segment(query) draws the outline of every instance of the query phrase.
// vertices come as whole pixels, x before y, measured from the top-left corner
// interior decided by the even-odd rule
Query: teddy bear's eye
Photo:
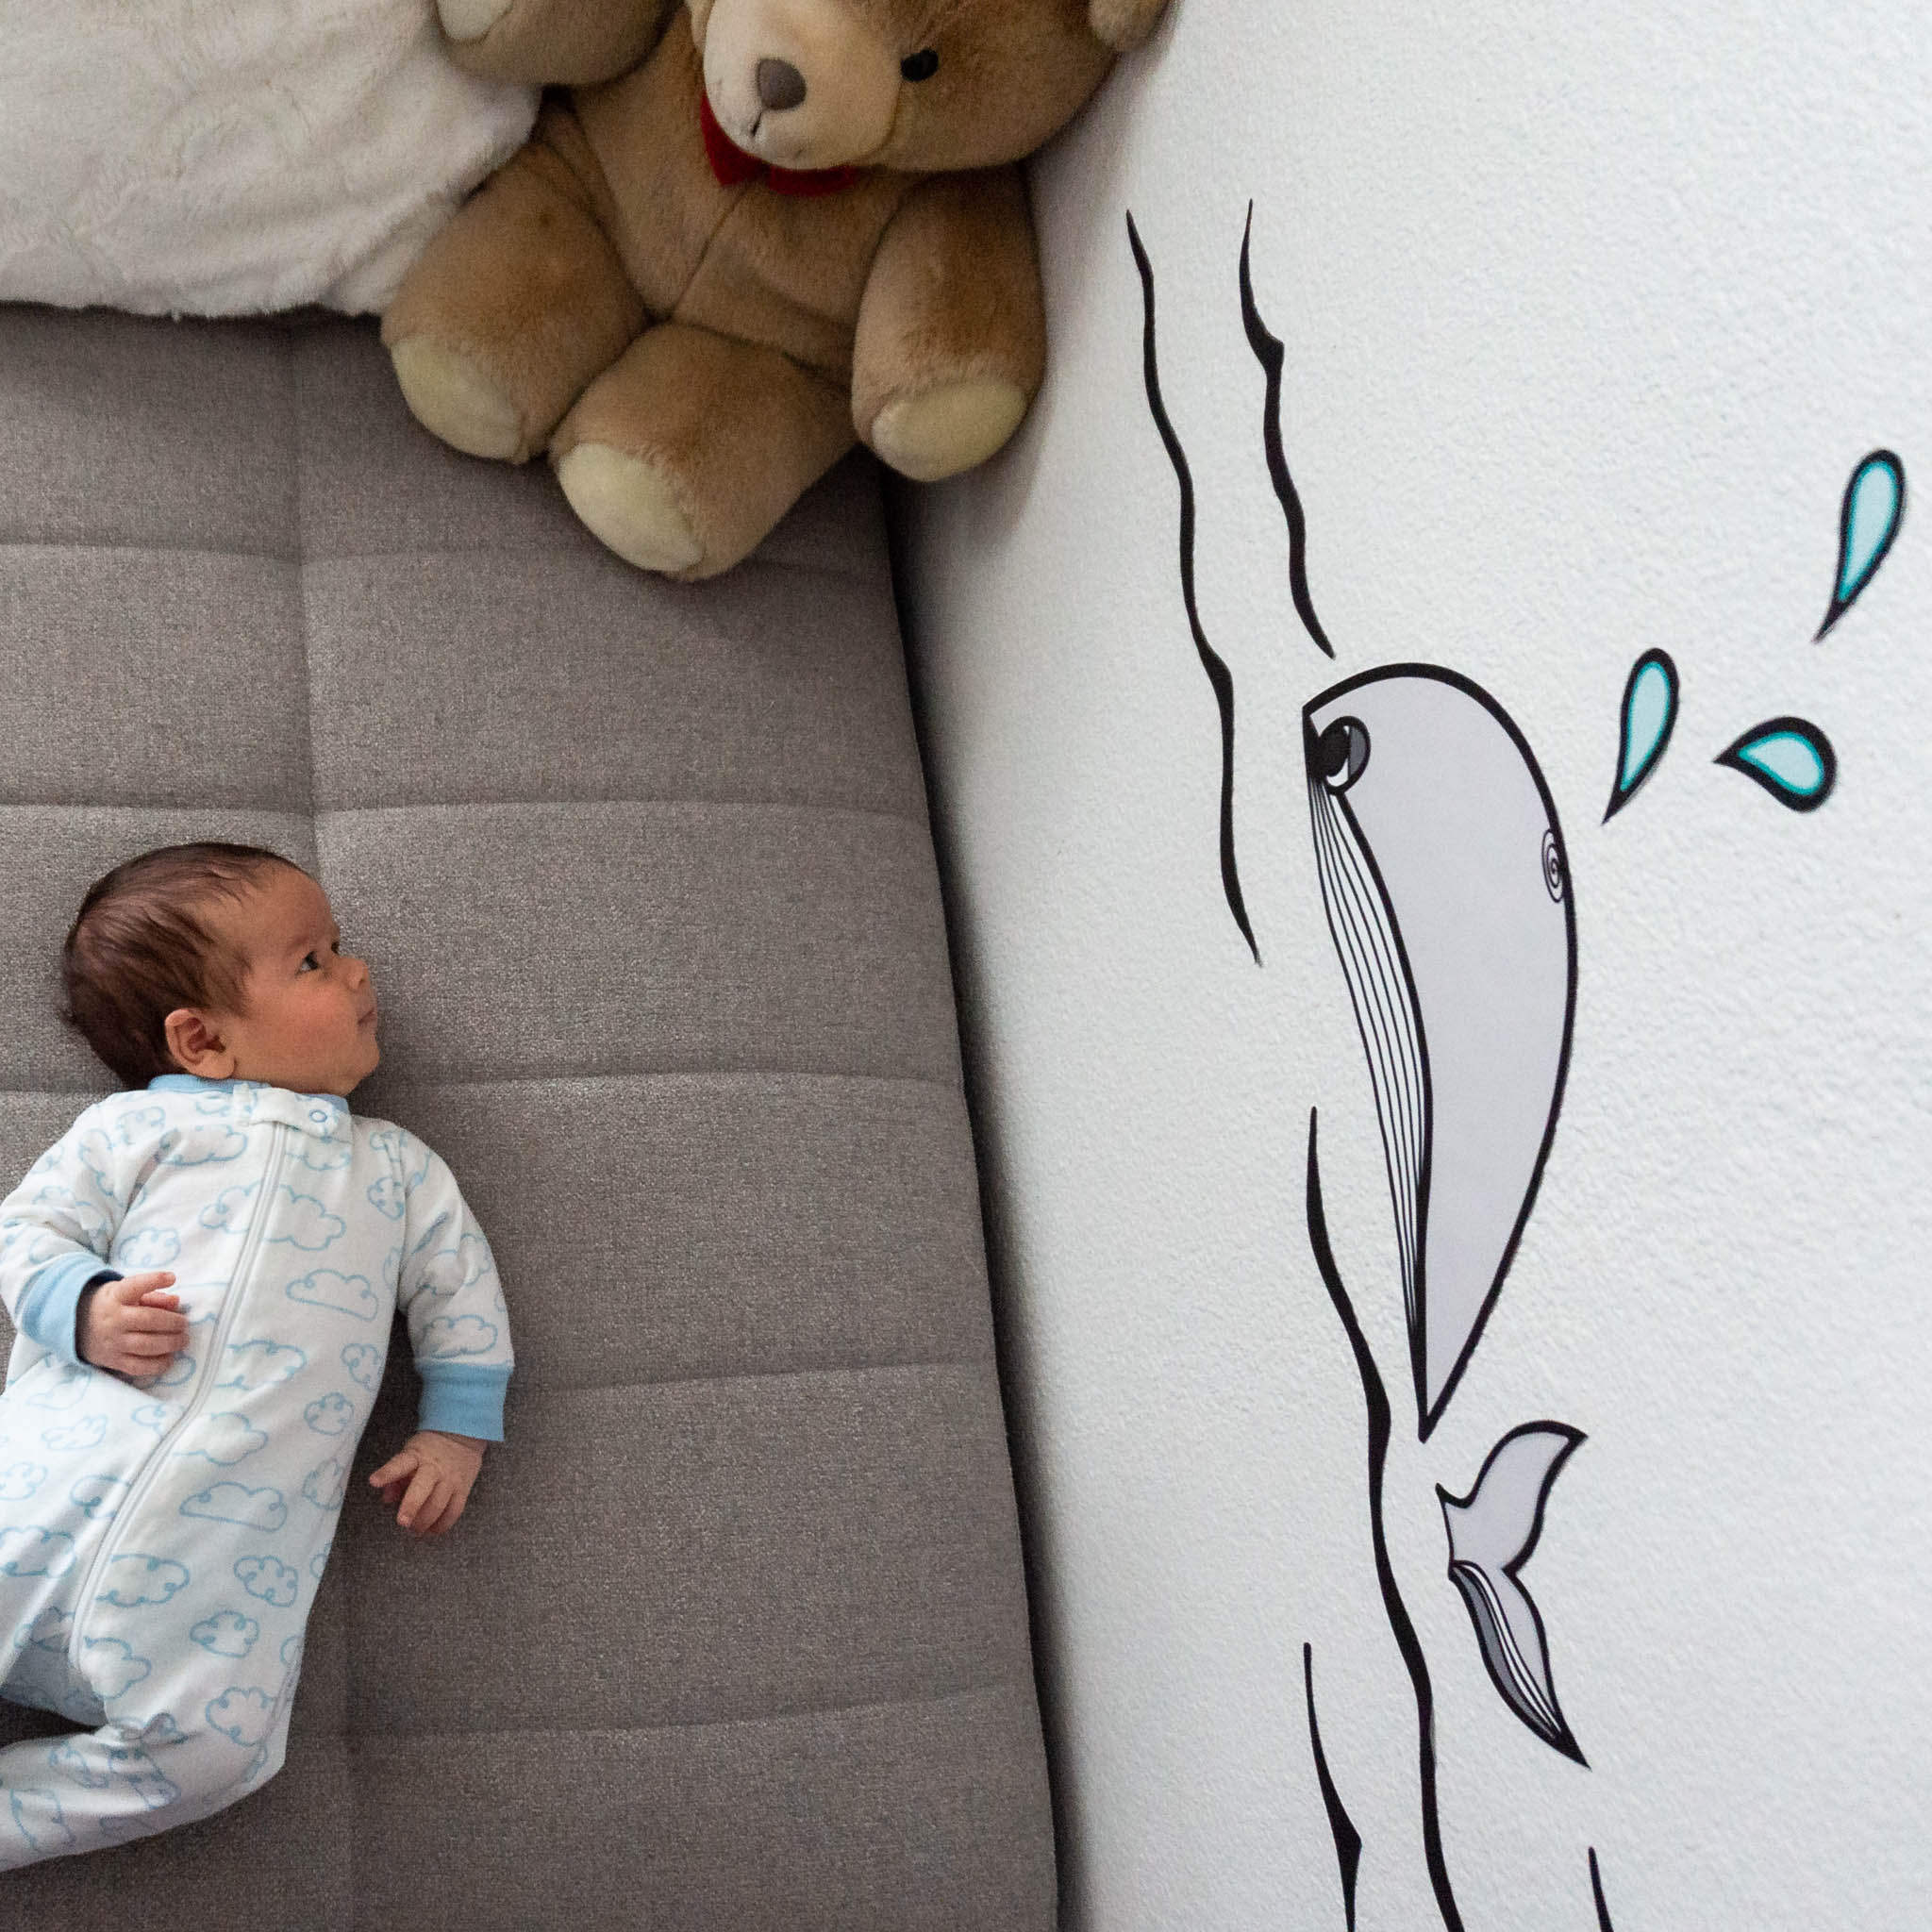
[[[934,49],[925,49],[908,57],[902,63],[902,74],[908,81],[916,83],[930,79],[939,68],[939,55]]]

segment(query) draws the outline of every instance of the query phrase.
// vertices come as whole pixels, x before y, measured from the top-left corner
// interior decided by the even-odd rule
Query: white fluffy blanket
[[[479,83],[458,73],[441,51],[432,0],[0,0],[0,298],[168,313],[216,314],[275,310],[314,302],[354,312],[383,308],[408,265],[464,194],[525,139],[534,115],[535,91]]]

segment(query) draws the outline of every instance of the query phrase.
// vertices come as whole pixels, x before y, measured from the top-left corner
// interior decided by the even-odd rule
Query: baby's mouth
[[[358,1025],[373,1026],[375,1023],[377,1016],[377,1010],[373,1002],[367,1009],[358,1015]]]

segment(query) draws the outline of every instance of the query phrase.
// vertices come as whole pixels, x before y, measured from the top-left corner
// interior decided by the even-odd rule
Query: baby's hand
[[[385,1505],[399,1505],[397,1519],[399,1526],[419,1538],[443,1535],[458,1521],[480,1467],[485,1444],[481,1439],[426,1429],[414,1434],[397,1454],[370,1475],[370,1483],[380,1491]]]
[[[167,1291],[176,1278],[171,1272],[146,1272],[105,1282],[82,1294],[76,1338],[81,1357],[94,1366],[143,1382],[164,1374],[186,1344],[189,1331],[188,1318],[179,1311],[179,1297]]]

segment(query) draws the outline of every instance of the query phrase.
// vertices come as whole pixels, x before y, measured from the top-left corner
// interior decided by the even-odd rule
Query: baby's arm
[[[406,1316],[422,1383],[418,1432],[369,1479],[389,1505],[398,1507],[398,1524],[417,1536],[442,1535],[461,1515],[488,1442],[503,1440],[503,1400],[513,1363],[507,1312],[490,1248],[445,1163],[419,1141],[400,1135],[408,1177],[398,1302]]]
[[[175,1277],[152,1273],[125,1278],[105,1260],[126,1209],[137,1162],[127,1142],[110,1130],[110,1119],[97,1107],[88,1108],[0,1206],[0,1297],[18,1331],[66,1363],[86,1362],[141,1378],[161,1374],[186,1341],[188,1324],[175,1297],[165,1292]]]

